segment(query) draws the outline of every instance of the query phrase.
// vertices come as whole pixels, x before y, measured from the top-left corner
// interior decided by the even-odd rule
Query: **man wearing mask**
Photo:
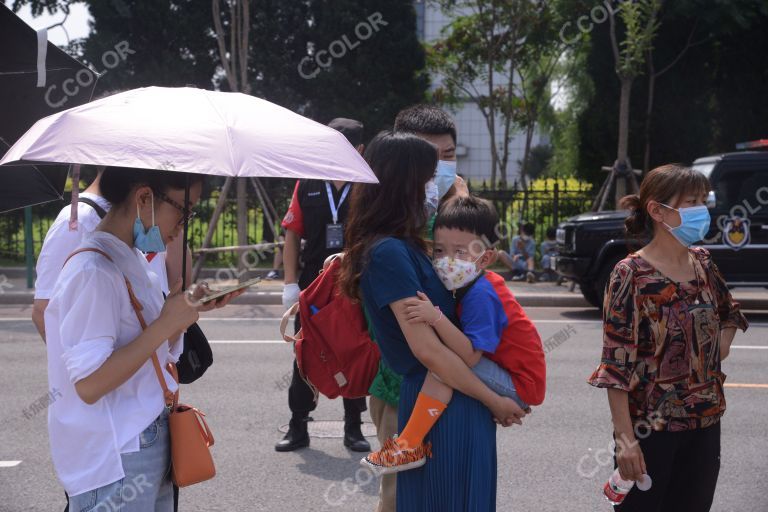
[[[468,195],[467,185],[461,177],[457,175],[456,150],[456,142],[457,138],[455,122],[445,111],[434,105],[418,104],[400,111],[395,120],[394,131],[412,133],[436,146],[439,159],[434,180],[437,186],[438,198],[442,202],[456,195]]]
[[[291,203],[281,225],[285,228],[285,242],[283,254],[285,281],[283,296],[283,305],[287,310],[298,300],[300,290],[305,289],[319,274],[327,257],[343,250],[343,226],[349,210],[348,196],[352,184],[340,181],[298,180]],[[274,446],[276,451],[290,451],[309,446],[310,441],[307,428],[308,414],[316,408],[315,394],[299,375],[298,367],[294,359],[292,380],[288,392],[289,405],[292,415],[286,436]],[[361,431],[361,413],[367,409],[365,398],[343,400],[343,401],[345,413],[344,445],[354,451],[365,452],[371,450]],[[363,124],[353,119],[336,118],[327,125],[341,132],[356,149],[363,154]],[[296,316],[296,330],[300,330],[300,317]],[[299,269],[300,251],[303,268]],[[301,239],[306,243],[301,250]]]

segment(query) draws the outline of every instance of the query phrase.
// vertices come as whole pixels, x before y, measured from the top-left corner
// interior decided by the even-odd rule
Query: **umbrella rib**
[[[32,74],[36,74],[38,70],[31,70],[29,71],[5,71],[7,72],[0,71],[0,75],[13,75]],[[46,71],[58,71],[73,70],[78,68],[50,68]],[[91,68],[86,68],[89,69]]]
[[[33,207],[52,202],[61,200],[63,201],[64,200],[63,196],[58,195],[60,196],[59,197],[42,201],[22,207],[14,208],[0,211],[0,214],[4,214],[13,211],[28,207]]]
[[[225,118],[217,108],[215,104],[211,100],[206,93],[206,91],[201,91],[201,92],[206,100],[211,106],[214,112],[219,116],[226,131],[226,136],[228,151],[229,152],[231,168],[237,173],[238,172],[235,168],[234,154],[230,134],[230,130]],[[237,178],[237,174],[233,176]]]

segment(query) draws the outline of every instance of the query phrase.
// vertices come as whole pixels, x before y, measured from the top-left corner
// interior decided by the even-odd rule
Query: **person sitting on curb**
[[[536,246],[534,238],[535,226],[531,223],[523,223],[519,229],[519,234],[512,239],[510,253],[503,251],[499,251],[499,261],[507,267],[513,272],[512,280],[519,280],[526,279],[527,283],[532,283],[536,281],[536,277],[534,271],[535,266],[534,261]]]

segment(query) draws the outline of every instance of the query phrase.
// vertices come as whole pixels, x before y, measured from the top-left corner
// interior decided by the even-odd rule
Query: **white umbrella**
[[[365,161],[341,133],[270,102],[244,94],[209,91],[192,88],[147,87],[117,94],[54,114],[38,121],[6,153],[0,164],[23,163],[65,163],[157,169],[232,177],[280,177],[379,183]]]

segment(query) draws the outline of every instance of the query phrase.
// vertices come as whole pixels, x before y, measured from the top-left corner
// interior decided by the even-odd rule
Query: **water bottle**
[[[626,480],[622,479],[618,467],[606,483],[603,491],[606,498],[612,505],[618,505],[622,503],[635,484],[637,484],[638,489],[642,491],[646,491],[650,489],[652,485],[652,481],[650,476],[646,474],[642,475],[642,478],[636,482],[631,480]]]

